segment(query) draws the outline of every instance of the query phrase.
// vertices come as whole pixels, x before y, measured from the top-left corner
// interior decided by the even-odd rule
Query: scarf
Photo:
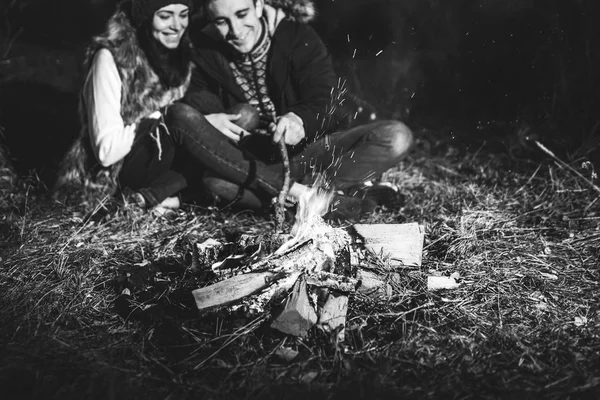
[[[236,83],[240,88],[249,104],[256,107],[262,117],[271,118],[275,115],[275,107],[268,94],[266,79],[266,74],[268,54],[271,44],[271,36],[269,32],[266,19],[264,17],[261,19],[262,31],[261,36],[252,51],[229,63],[229,65],[232,70]]]

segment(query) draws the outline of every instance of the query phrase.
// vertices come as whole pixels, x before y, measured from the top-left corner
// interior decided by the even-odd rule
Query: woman
[[[123,2],[108,22],[106,32],[94,38],[86,57],[87,76],[80,99],[81,134],[63,161],[55,189],[57,197],[75,199],[89,206],[115,193],[119,186],[135,190],[137,200],[149,207],[159,206],[176,209],[180,203],[175,195],[187,185],[187,179],[175,154],[178,145],[170,138],[168,126],[164,122],[164,115],[169,106],[183,96],[189,84],[191,74],[190,47],[187,30],[193,0],[133,0]]]

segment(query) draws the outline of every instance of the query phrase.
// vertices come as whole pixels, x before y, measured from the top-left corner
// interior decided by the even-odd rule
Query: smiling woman
[[[154,14],[152,22],[152,36],[158,41],[167,49],[177,49],[189,22],[189,9],[186,5],[180,4],[174,4],[162,8]]]
[[[69,199],[92,206],[107,195],[113,195],[120,186],[133,190],[137,201],[151,207],[157,206],[178,207],[178,201],[175,195],[187,185],[187,178],[175,162],[176,145],[168,134],[169,129],[163,118],[166,108],[182,97],[189,84],[191,74],[190,45],[186,34],[192,0],[129,0],[122,3],[108,22],[105,32],[94,38],[87,51],[86,64],[87,76],[84,84],[79,108],[82,127],[80,135],[63,160],[54,192],[61,201]]]

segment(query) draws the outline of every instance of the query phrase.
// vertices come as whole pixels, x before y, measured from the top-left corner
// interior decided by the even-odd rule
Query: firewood
[[[279,304],[289,295],[290,291],[302,273],[299,271],[295,271],[280,279],[279,279],[273,284],[249,300],[250,306],[259,311],[262,312],[266,311],[267,307],[275,304]]]
[[[276,267],[282,267],[282,269],[288,268],[299,260],[312,256],[312,240],[308,240],[294,246],[287,251],[282,253],[276,253],[271,256],[249,266],[247,269],[253,271],[268,269],[272,269]]]
[[[306,289],[307,282],[314,287],[331,289],[347,293],[355,291],[358,284],[356,279],[332,273],[342,254],[347,254],[351,239],[347,231],[343,229],[330,227],[321,220],[317,219],[314,229],[305,228],[302,233],[282,245],[276,252],[265,258],[252,255],[230,256],[223,262],[212,266],[217,270],[222,270],[224,264],[236,262],[235,269],[245,273],[210,286],[192,291],[199,309],[228,305],[258,292],[262,293],[250,300],[252,306],[263,308],[268,304],[274,304],[293,287],[292,294],[288,299],[285,312],[273,323],[275,327],[279,326],[283,331],[302,336],[317,320],[316,313],[308,300]],[[276,277],[282,284],[271,285]],[[244,237],[243,242],[248,243],[252,241],[250,237]],[[297,283],[298,276],[302,276],[301,283]],[[256,252],[263,254],[260,247]],[[347,259],[341,263],[349,264]]]
[[[314,248],[311,241],[309,240],[291,248],[290,250],[282,254],[277,254],[271,257],[265,259],[248,267],[247,269],[253,271],[267,270],[274,271],[313,271],[318,270],[327,259],[322,252]]]
[[[364,246],[377,254],[382,253],[390,256],[390,264],[397,266],[421,266],[424,235],[424,227],[416,223],[409,223],[405,224],[358,224],[353,226],[358,234],[364,241]]]
[[[308,285],[320,287],[325,287],[342,292],[347,293],[354,292],[359,285],[358,279],[321,271],[318,272],[306,274],[306,281]]]
[[[280,315],[273,321],[271,327],[287,334],[301,337],[305,337],[309,329],[316,324],[318,319],[315,311],[309,300],[307,292],[306,281],[302,276],[296,281],[291,294],[286,301],[284,308]]]
[[[266,233],[257,235],[243,234],[240,237],[237,242],[237,251],[245,251],[246,248],[262,245],[267,252],[272,253],[284,243],[292,237],[288,234],[284,234],[276,232],[268,232]]]
[[[225,305],[241,299],[257,291],[264,289],[268,286],[263,286],[261,280],[251,278],[261,273],[276,274],[280,273],[282,277],[305,271],[318,271],[329,258],[312,244],[310,240],[293,247],[287,252],[267,258],[245,268],[248,273],[234,277],[207,287],[194,291],[194,295],[197,300],[197,307],[201,309]],[[350,278],[341,279],[326,279],[327,275],[321,275],[310,278],[315,285],[330,286],[347,292],[354,291],[357,281]],[[237,288],[237,284],[246,286]],[[250,274],[252,277],[242,278]],[[243,280],[247,278],[248,284]]]
[[[193,290],[192,292],[199,310],[203,310],[214,307],[227,305],[263,290],[272,284],[277,280],[283,277],[280,273],[268,272],[261,272],[238,275],[233,277],[199,289]]]
[[[344,294],[331,291],[327,300],[321,310],[318,323],[322,328],[328,332],[332,332],[338,329],[337,337],[339,341],[343,341],[345,332],[344,331],[346,319],[348,302],[348,296]]]

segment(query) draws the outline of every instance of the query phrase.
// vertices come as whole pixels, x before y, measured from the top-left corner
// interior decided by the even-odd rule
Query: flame
[[[332,271],[335,261],[337,249],[343,247],[345,243],[348,243],[348,234],[345,230],[333,227],[324,221],[322,217],[327,213],[334,197],[334,191],[322,188],[326,186],[323,176],[318,176],[316,182],[316,184],[307,190],[304,194],[299,197],[295,223],[291,231],[292,238],[282,245],[274,254],[281,254],[286,252],[295,246],[305,242],[311,239],[315,258],[319,259],[314,270],[325,271]]]
[[[326,214],[333,200],[334,192],[320,188],[314,185],[298,198],[298,206],[294,225],[291,230],[291,235],[298,240],[298,242],[312,238],[316,231],[328,230],[332,227],[325,223],[321,216]]]
[[[290,233],[292,238],[283,244],[274,254],[282,254],[288,251],[295,246],[311,239],[315,240],[323,233],[334,228],[325,223],[322,217],[328,210],[333,198],[333,193],[315,186],[314,186],[299,197],[295,221]]]
[[[324,221],[322,217],[327,213],[334,197],[334,192],[328,189],[325,180],[322,176],[318,176],[315,184],[299,197],[295,223],[291,230],[292,238],[279,247],[272,255],[281,255],[294,250],[296,246],[304,244],[311,239],[311,256],[315,261],[308,269],[300,269],[297,264],[287,270],[288,276],[278,281],[269,288],[254,298],[251,302],[252,307],[262,312],[268,303],[275,299],[279,299],[282,295],[286,295],[299,277],[306,272],[315,272],[319,271],[332,272],[335,265],[336,253],[350,242],[350,236],[347,231],[341,228],[335,228]]]

